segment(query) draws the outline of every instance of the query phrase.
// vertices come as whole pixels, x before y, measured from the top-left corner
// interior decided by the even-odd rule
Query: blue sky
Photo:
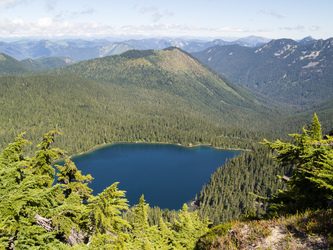
[[[137,38],[160,37],[179,37],[207,39],[224,38],[237,38],[251,36],[260,36],[273,39],[284,38],[300,39],[309,36],[319,39],[325,39],[333,37],[333,17],[331,13],[333,6],[333,0],[278,0],[226,0],[141,0],[28,0],[0,0],[0,38],[14,38],[29,37],[53,39],[58,39],[71,37],[88,39],[101,38]]]

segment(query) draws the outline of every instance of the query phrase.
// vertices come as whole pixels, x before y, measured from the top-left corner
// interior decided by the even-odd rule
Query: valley
[[[147,235],[159,235],[155,230],[158,226],[167,235],[177,227],[177,221],[186,216],[208,232],[208,217],[213,227],[245,216],[262,220],[270,209],[269,203],[261,201],[250,193],[263,197],[271,197],[280,190],[286,190],[288,186],[276,176],[290,176],[293,171],[291,165],[283,165],[273,160],[277,152],[262,145],[262,141],[290,140],[289,134],[299,133],[310,142],[306,146],[330,139],[333,127],[332,70],[332,40],[315,40],[308,38],[298,42],[286,39],[254,42],[250,45],[242,43],[225,44],[218,40],[207,43],[186,44],[161,42],[158,48],[146,48],[148,41],[135,42],[134,51],[122,44],[124,52],[96,55],[96,51],[90,50],[92,55],[67,45],[39,41],[55,51],[51,57],[38,57],[37,50],[29,50],[34,59],[24,59],[18,47],[15,53],[21,56],[21,61],[5,53],[0,55],[0,148],[3,152],[0,158],[2,180],[11,180],[1,190],[15,184],[16,179],[22,178],[21,185],[29,181],[33,184],[25,194],[29,197],[39,191],[50,198],[50,204],[45,205],[41,200],[36,207],[41,207],[40,214],[55,221],[63,231],[57,236],[67,238],[73,225],[78,228],[87,228],[88,223],[98,222],[99,211],[96,207],[109,194],[119,203],[119,207],[110,218],[123,224],[124,228],[118,234],[139,233],[126,227],[130,224],[135,228],[139,224],[136,217],[141,216]],[[223,149],[240,149],[248,151],[221,163],[194,198],[196,213],[187,213],[186,206],[179,212],[147,205],[142,197],[137,205],[129,208],[123,192],[118,190],[116,183],[97,194],[92,194],[87,185],[90,178],[88,173],[73,185],[80,185],[80,195],[76,197],[64,195],[70,191],[59,185],[47,185],[45,174],[54,179],[55,175],[50,168],[51,162],[59,158],[66,159],[65,168],[77,170],[68,157],[87,152],[94,148],[125,142],[167,143],[191,147],[205,145]],[[71,58],[61,54],[55,57],[62,46],[80,51],[82,58]],[[22,171],[27,165],[29,169],[47,169],[39,181],[37,172]],[[311,136],[316,133],[316,116],[320,119],[320,136],[315,141]],[[71,214],[71,219],[64,213],[57,217],[58,211],[65,211],[68,207],[78,215]],[[93,208],[85,209],[86,196]],[[101,45],[107,46],[106,41],[95,41]],[[83,41],[76,41],[76,46],[80,42],[83,50]],[[93,225],[96,230],[105,227]],[[162,218],[170,227],[163,225]],[[60,170],[61,174],[66,175],[65,170]],[[22,186],[17,186],[18,194]],[[118,211],[129,209],[127,213]],[[73,204],[82,210],[74,209]],[[312,140],[306,138],[309,133]],[[48,214],[48,206],[52,208]],[[95,233],[88,232],[98,238]]]

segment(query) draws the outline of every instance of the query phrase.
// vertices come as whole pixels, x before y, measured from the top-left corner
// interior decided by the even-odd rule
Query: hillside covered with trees
[[[164,51],[132,51],[119,56],[110,57],[83,62],[40,75],[22,76],[5,76],[0,78],[2,108],[0,120],[2,130],[0,134],[2,149],[18,134],[25,130],[30,139],[35,142],[40,135],[48,131],[56,129],[63,134],[57,145],[68,150],[71,155],[87,151],[96,146],[117,142],[166,142],[186,145],[207,144],[225,148],[251,148],[261,133],[277,133],[269,125],[276,123],[278,112],[266,106],[264,100],[258,99],[236,85],[202,65],[196,60],[176,48]],[[3,63],[12,61],[8,59]],[[10,66],[14,71],[15,67]]]
[[[0,247],[10,249],[40,248],[81,249],[99,248],[114,249],[157,249],[162,248],[185,249],[209,249],[215,247],[242,248],[249,243],[253,246],[262,244],[262,239],[258,244],[258,238],[268,237],[272,233],[271,222],[249,223],[244,226],[238,222],[225,223],[210,229],[210,215],[216,224],[241,215],[237,208],[247,207],[246,220],[267,216],[263,211],[261,203],[248,202],[247,193],[241,193],[244,189],[269,198],[262,197],[263,202],[268,202],[273,216],[316,209],[321,209],[320,215],[327,217],[326,221],[319,220],[315,230],[308,219],[305,223],[306,228],[325,236],[324,246],[329,246],[333,242],[329,235],[332,231],[332,217],[328,217],[332,210],[326,206],[331,204],[333,196],[332,166],[333,152],[331,145],[333,141],[331,136],[322,137],[320,124],[316,116],[309,130],[303,130],[303,134],[295,134],[296,143],[264,142],[269,146],[278,150],[276,159],[283,162],[287,168],[280,169],[282,173],[292,165],[293,169],[285,187],[271,178],[271,171],[276,172],[280,166],[274,166],[264,150],[258,150],[253,154],[242,155],[233,160],[224,170],[225,174],[217,180],[220,170],[211,179],[208,188],[204,188],[197,200],[198,211],[189,212],[186,204],[171,220],[165,220],[171,214],[167,211],[159,215],[153,223],[147,217],[155,211],[150,209],[142,196],[138,204],[131,209],[131,221],[121,215],[129,209],[124,191],[118,190],[116,182],[96,196],[91,195],[92,190],[86,185],[94,178],[90,175],[83,175],[68,157],[63,166],[57,164],[58,174],[51,164],[52,160],[64,156],[65,151],[51,147],[58,132],[54,131],[45,134],[34,155],[30,157],[24,153],[24,146],[31,143],[24,139],[24,134],[19,135],[0,155],[0,194],[1,198],[0,215]],[[245,237],[236,234],[241,234],[241,227],[255,230]],[[252,159],[254,154],[263,155],[263,158]],[[254,161],[264,162],[263,166],[258,168],[259,164],[251,163]],[[244,171],[243,165],[248,167],[243,175],[236,174]],[[232,197],[240,197],[239,202],[234,202]],[[277,187],[281,187],[285,190],[277,193]],[[57,175],[57,184],[52,185]],[[310,213],[315,216],[318,221],[318,214]],[[227,238],[232,231],[234,236]],[[220,199],[222,193],[226,200]]]
[[[40,72],[22,69],[20,63],[7,56],[0,57],[3,66],[0,81],[0,129],[0,140],[2,153],[0,157],[1,198],[0,246],[7,248],[21,248],[40,247],[69,248],[124,247],[192,249],[201,243],[214,245],[207,238],[221,239],[219,234],[212,227],[240,217],[260,219],[269,215],[269,210],[281,216],[285,212],[305,211],[304,203],[309,197],[302,193],[303,186],[314,187],[315,196],[321,199],[319,209],[327,209],[324,204],[331,199],[331,166],[332,150],[330,132],[333,122],[333,111],[332,100],[302,109],[292,109],[240,87],[201,63],[180,49],[170,48],[162,51],[129,51],[120,55],[85,61],[58,69]],[[129,208],[123,191],[118,191],[116,182],[98,196],[93,196],[89,187],[90,175],[82,176],[68,156],[88,151],[95,147],[117,142],[158,142],[180,144],[186,146],[205,144],[221,148],[238,148],[250,150],[233,159],[217,170],[195,199],[196,212],[190,212],[186,204],[180,212],[150,208],[142,197],[136,206]],[[323,123],[316,120],[307,128],[302,130],[299,124],[307,124],[315,112]],[[284,139],[291,131],[299,134],[295,134],[296,143],[275,141]],[[64,166],[57,166],[57,175],[51,162],[60,158],[66,159]],[[223,236],[232,229],[232,224],[221,224]],[[273,152],[258,144],[267,138],[266,144],[273,149]],[[290,177],[285,184],[276,175]],[[274,155],[283,162],[283,166],[273,160]],[[239,246],[237,242],[230,241],[231,247]],[[54,135],[61,134],[54,142]],[[53,183],[58,176],[58,184]]]

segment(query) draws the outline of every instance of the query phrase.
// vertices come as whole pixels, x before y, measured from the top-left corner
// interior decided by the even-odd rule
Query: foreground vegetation
[[[51,164],[51,160],[64,156],[65,152],[57,148],[50,148],[58,132],[52,131],[44,135],[43,139],[33,157],[26,156],[23,149],[29,143],[22,134],[0,154],[0,247],[9,249],[52,248],[64,249],[72,247],[77,249],[90,248],[114,249],[118,248],[133,249],[214,249],[218,248],[273,247],[282,248],[300,245],[327,247],[332,246],[332,210],[328,208],[333,201],[333,184],[332,165],[333,153],[332,146],[333,138],[329,136],[322,137],[320,123],[315,115],[312,125],[300,135],[295,134],[296,143],[264,142],[269,146],[278,150],[276,158],[286,165],[292,165],[293,169],[290,179],[286,180],[285,190],[261,199],[269,204],[268,213],[264,213],[261,204],[247,201],[242,194],[243,190],[249,190],[244,182],[257,183],[253,175],[273,174],[264,166],[256,169],[251,155],[239,156],[230,164],[241,172],[241,166],[247,164],[249,173],[244,173],[243,179],[237,181],[241,186],[234,185],[235,190],[241,190],[236,194],[233,190],[228,197],[228,179],[233,183],[241,175],[228,176],[228,165],[223,183],[217,186],[212,176],[211,185],[221,192],[208,196],[204,188],[198,200],[199,210],[190,213],[186,204],[178,213],[167,211],[156,210],[154,220],[147,218],[155,212],[145,202],[143,195],[137,205],[130,209],[125,198],[125,192],[118,190],[116,182],[96,196],[91,195],[92,190],[88,186],[88,182],[94,178],[89,175],[83,176],[68,157],[63,166],[57,165],[57,174]],[[238,209],[233,206],[238,203],[240,211],[244,206],[248,208],[241,221],[233,221],[222,224],[216,222],[239,216]],[[311,238],[305,241],[301,239],[294,240],[295,236],[303,234],[324,238],[321,243]],[[255,191],[265,190],[263,183],[275,183],[262,176],[261,188],[255,187]],[[227,197],[227,201],[220,203],[213,200],[219,200],[220,195]],[[218,226],[210,229],[210,216]],[[276,219],[256,221],[260,218],[264,218],[268,216]],[[237,202],[232,202],[231,195],[238,198]],[[226,208],[218,204],[228,204]],[[267,155],[266,151],[261,151],[263,155]],[[57,176],[57,184],[53,184]]]
[[[333,209],[326,209],[324,210],[311,210],[293,215],[281,216],[276,218],[259,220],[247,218],[243,218],[219,225],[213,228],[206,234],[200,238],[197,244],[197,249],[331,249],[333,246]]]
[[[113,184],[97,196],[90,195],[92,191],[87,185],[92,178],[90,175],[84,176],[77,169],[72,161],[68,158],[63,166],[56,166],[59,171],[56,185],[52,185],[55,179],[55,170],[51,165],[51,160],[58,158],[66,152],[59,149],[54,149],[50,147],[57,132],[53,131],[45,135],[34,157],[30,158],[23,154],[23,146],[30,142],[23,138],[23,134],[16,138],[15,142],[10,144],[0,155],[0,195],[1,199],[0,208],[0,248],[12,249],[51,248],[64,249],[74,246],[78,249],[86,248],[93,249],[98,248],[107,249],[114,248],[137,249],[160,248],[189,249],[194,248],[196,242],[199,237],[208,231],[209,220],[201,221],[196,212],[190,213],[186,204],[176,217],[173,224],[160,220],[160,227],[148,225],[147,212],[148,207],[142,195],[138,205],[134,209],[134,221],[130,223],[121,217],[122,211],[129,209],[125,196],[125,192],[117,189],[117,183]]]
[[[279,141],[273,142],[263,142],[276,152],[276,159],[280,164],[279,168],[292,167],[292,171],[286,176],[279,178],[286,183],[283,189],[273,193],[267,197],[260,197],[258,190],[254,196],[258,198],[255,208],[246,211],[242,216],[242,220],[235,220],[216,226],[198,241],[198,249],[252,248],[277,249],[327,249],[333,247],[332,231],[333,227],[332,213],[333,191],[333,142],[332,133],[323,136],[318,118],[315,114],[312,124],[303,128],[303,133],[290,135],[296,140],[287,143]],[[223,178],[219,178],[220,185],[214,184],[215,176],[213,175],[211,180],[207,187],[202,190],[200,201],[209,197],[211,201],[218,200],[227,193],[223,192],[219,195],[217,191],[227,187]],[[209,206],[203,212],[209,211],[213,214],[224,214],[223,206],[218,206],[212,202],[213,206]],[[261,201],[269,206],[265,213],[258,213]],[[240,192],[240,205],[244,199]],[[239,185],[243,187],[245,182],[241,180]],[[232,202],[224,203],[219,204],[233,204]],[[250,170],[252,164],[248,164]],[[231,183],[236,185],[238,181]],[[216,195],[208,195],[214,192]]]

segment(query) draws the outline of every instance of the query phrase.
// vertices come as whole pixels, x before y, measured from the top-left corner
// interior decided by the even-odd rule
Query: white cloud
[[[136,25],[120,26],[117,29],[109,25],[104,25],[98,22],[78,22],[66,17],[66,19],[48,16],[37,19],[33,21],[29,21],[19,18],[11,20],[7,19],[0,19],[0,37],[43,37],[47,38],[54,37],[95,37],[126,36],[134,36],[138,35],[143,36],[196,36],[200,37],[223,36],[240,36],[251,32],[260,33],[271,31],[272,30],[258,30],[244,29],[236,27],[212,27],[177,24],[171,24],[153,23],[149,25]]]
[[[9,19],[0,19],[0,37],[48,37],[71,36],[75,36],[90,37],[95,35],[98,36],[104,36],[108,35],[112,32],[114,32],[113,28],[109,26],[103,25],[97,22],[81,23],[76,22],[60,21],[55,20],[50,17],[46,17],[30,22],[26,22],[21,19],[7,20]]]
[[[144,14],[144,13],[153,12],[157,11],[157,7],[156,6],[152,6],[150,7],[141,7],[139,11]]]
[[[59,12],[54,16],[56,20],[60,21],[71,20],[77,19],[81,17],[81,16],[90,15],[94,14],[96,12],[94,8],[88,8],[81,11],[67,11],[67,10]]]
[[[22,26],[24,25],[24,21],[21,19],[15,19],[11,22],[15,25]]]
[[[223,27],[214,29],[216,32],[245,32],[245,31],[244,29],[236,28],[226,27]]]
[[[321,28],[318,26],[313,26],[309,28],[311,31],[317,31]]]
[[[222,35],[237,35],[235,34],[241,35],[241,33],[247,34],[253,30],[247,30],[238,28],[224,27],[220,27],[216,28],[201,26],[193,26],[177,24],[157,24],[155,23],[150,25],[134,25],[124,26],[117,30],[117,34],[128,35],[143,35],[147,36],[156,35],[161,35],[168,36],[166,35],[177,36],[194,36],[203,37],[208,36],[208,37],[212,36],[216,36],[218,37]],[[272,30],[255,30],[255,32],[267,32]]]
[[[181,28],[182,27],[178,24],[164,25],[166,24],[152,24],[150,25],[134,25],[124,26],[119,29],[120,32],[142,33],[149,32],[154,32],[172,30],[177,30]]]
[[[89,8],[85,10],[84,10],[78,13],[81,15],[90,15],[95,13],[95,9],[93,8]]]
[[[47,27],[51,27],[53,24],[53,19],[49,17],[45,17],[47,18],[42,18],[38,19],[35,23],[36,27],[47,28]]]

